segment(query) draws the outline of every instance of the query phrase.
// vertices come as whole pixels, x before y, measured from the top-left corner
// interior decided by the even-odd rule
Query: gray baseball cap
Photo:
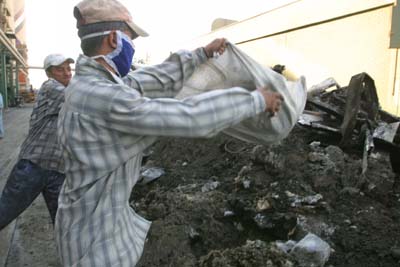
[[[126,23],[131,30],[138,36],[146,37],[149,34],[132,21],[132,17],[130,13],[126,7],[116,0],[83,0],[75,6],[74,15],[77,20],[77,27],[79,28],[88,25],[97,23],[112,22],[122,22]]]

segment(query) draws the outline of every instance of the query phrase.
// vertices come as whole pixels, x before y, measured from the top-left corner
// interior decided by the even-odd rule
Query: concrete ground
[[[36,199],[34,203],[12,223],[0,232],[0,267],[18,267],[22,266],[37,267],[61,266],[59,262],[54,241],[53,226],[42,196]],[[5,137],[0,140],[0,191],[2,191],[12,167],[16,163],[20,146],[26,137],[29,129],[29,120],[32,110],[33,104],[27,104],[23,107],[19,108],[11,108],[4,112],[3,116],[5,131]]]

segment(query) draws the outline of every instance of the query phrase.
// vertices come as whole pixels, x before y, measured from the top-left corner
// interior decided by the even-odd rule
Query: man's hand
[[[264,111],[268,112],[273,116],[280,110],[282,102],[284,101],[284,99],[282,95],[278,93],[273,92],[266,87],[260,87],[262,88],[257,88],[257,92],[258,90],[262,95],[264,98],[264,99],[266,106],[266,110]]]
[[[224,38],[218,38],[216,39],[204,47],[204,50],[208,58],[214,57],[215,53],[216,54],[222,55],[224,52],[226,48],[226,39]]]

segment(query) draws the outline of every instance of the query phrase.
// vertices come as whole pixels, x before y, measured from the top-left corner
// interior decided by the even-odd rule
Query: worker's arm
[[[218,90],[202,94],[188,98],[182,101],[174,99],[169,99],[163,98],[157,99],[153,99],[141,97],[129,97],[129,92],[121,90],[115,95],[110,104],[107,121],[112,128],[119,131],[136,135],[157,136],[207,137],[214,135],[224,129],[234,125],[245,119],[253,116],[266,110],[265,100],[263,94],[258,91],[250,92],[242,88],[233,88],[226,90]]]
[[[55,86],[52,91],[50,95],[49,93],[49,100],[50,98],[49,105],[49,114],[54,115],[58,115],[62,106],[63,105],[65,100],[65,96],[64,92],[65,88],[64,86],[59,84],[60,85]]]
[[[143,96],[151,98],[170,97],[175,97],[182,88],[184,83],[193,73],[197,66],[199,66],[216,53],[222,54],[225,50],[226,44],[226,40],[222,38],[216,39],[204,47],[198,48],[192,52],[186,51],[180,51],[171,55],[169,58],[162,63],[158,65],[141,68],[128,74],[124,79],[125,84],[132,88],[139,90]]]
[[[65,86],[58,82],[52,79],[50,79],[44,83],[41,88],[38,94],[37,104],[34,108],[39,110],[38,115],[39,117],[50,116],[57,116],[64,102],[64,92]]]

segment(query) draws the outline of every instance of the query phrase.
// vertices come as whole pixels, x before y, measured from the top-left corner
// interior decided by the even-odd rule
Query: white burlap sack
[[[259,87],[267,86],[272,90],[280,93],[285,98],[280,111],[274,117],[270,117],[268,113],[263,113],[246,120],[231,128],[224,130],[225,133],[234,137],[248,142],[264,144],[276,143],[286,137],[294,126],[304,109],[307,95],[306,90],[305,78],[301,77],[298,81],[293,82],[287,81],[285,77],[268,68],[262,66],[239,49],[229,42],[225,53],[216,59],[212,59],[198,68],[186,83],[177,98],[181,99],[205,92],[217,89],[225,89],[233,87],[242,87],[248,90],[254,90]]]

